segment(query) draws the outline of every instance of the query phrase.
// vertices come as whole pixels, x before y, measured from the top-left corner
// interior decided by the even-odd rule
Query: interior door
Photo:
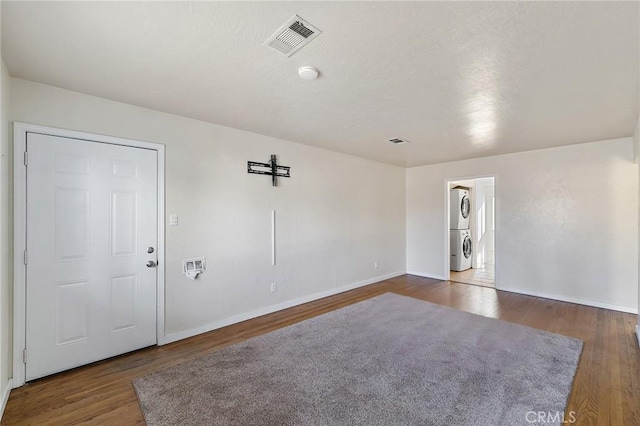
[[[495,256],[495,206],[494,187],[492,186],[485,189],[485,203],[487,207],[486,220],[486,240],[487,254],[485,262],[494,262]]]
[[[27,133],[27,163],[26,325],[26,379],[30,380],[64,370],[151,345],[156,344],[157,222],[157,151],[33,133]]]

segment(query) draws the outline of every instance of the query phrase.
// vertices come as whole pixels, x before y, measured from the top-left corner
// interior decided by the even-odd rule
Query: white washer
[[[450,229],[469,229],[470,221],[470,213],[471,209],[469,191],[465,189],[457,188],[450,189]]]
[[[471,268],[472,252],[472,244],[471,235],[469,230],[450,230],[450,269],[459,272]]]

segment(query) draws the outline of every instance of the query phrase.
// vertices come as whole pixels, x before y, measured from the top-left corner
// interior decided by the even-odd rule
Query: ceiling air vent
[[[297,15],[294,15],[291,19],[276,31],[264,44],[285,55],[290,56],[323,32],[307,22]]]
[[[404,144],[409,142],[409,141],[398,138],[391,138],[393,139],[389,139],[389,143],[390,142],[394,144]]]

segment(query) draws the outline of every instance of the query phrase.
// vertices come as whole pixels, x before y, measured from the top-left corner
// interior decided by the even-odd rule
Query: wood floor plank
[[[247,321],[160,347],[151,347],[38,380],[12,391],[2,421],[3,425],[73,425],[77,424],[134,425],[145,423],[131,382],[134,378],[175,365],[233,344],[387,292],[391,292],[474,313],[582,339],[585,343],[567,407],[567,420],[569,411],[575,412],[576,424],[640,425],[640,351],[635,335],[636,316],[607,310],[494,290],[490,288],[405,275],[378,283]]]
[[[620,359],[625,365],[627,369],[623,369],[621,379],[621,386],[623,390],[622,403],[624,419],[624,424],[635,425],[640,425],[640,405],[639,401],[640,389],[640,351],[638,351],[638,340],[635,333],[636,321],[633,316],[623,315],[623,348],[620,352]]]

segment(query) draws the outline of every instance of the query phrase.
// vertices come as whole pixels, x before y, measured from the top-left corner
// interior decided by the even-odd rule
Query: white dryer
[[[450,230],[450,269],[459,272],[471,268],[472,252],[472,243],[470,230]]]
[[[471,207],[469,193],[468,189],[456,188],[450,189],[450,229],[469,229],[470,225],[470,215]]]

